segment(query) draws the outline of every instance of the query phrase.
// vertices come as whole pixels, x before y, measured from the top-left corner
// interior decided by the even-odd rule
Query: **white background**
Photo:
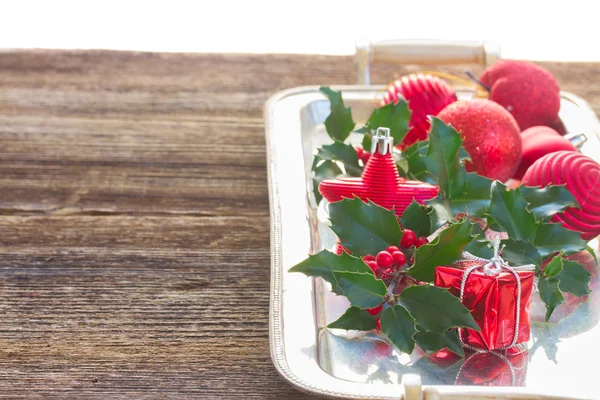
[[[125,1],[0,0],[0,48],[108,49],[180,52],[219,52],[352,54],[354,50],[354,38],[367,37],[371,39],[414,38],[478,40],[496,40],[501,43],[503,57],[539,60],[565,60],[600,61],[600,12],[597,0],[531,1],[526,0],[484,1],[429,1],[423,0],[367,1],[288,0],[272,1]]]

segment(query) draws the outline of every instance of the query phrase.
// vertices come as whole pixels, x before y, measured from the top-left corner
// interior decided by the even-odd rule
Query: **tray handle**
[[[494,42],[446,41],[440,40],[390,40],[371,43],[368,39],[357,39],[356,44],[355,60],[357,67],[357,80],[359,85],[370,85],[370,64],[380,62],[387,62],[409,64],[434,64],[438,65],[451,64],[477,64],[485,67],[492,64],[500,58],[500,47],[498,43]]]

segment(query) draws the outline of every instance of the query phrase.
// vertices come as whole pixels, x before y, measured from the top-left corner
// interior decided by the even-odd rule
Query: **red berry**
[[[420,237],[416,240],[415,247],[418,248],[421,246],[429,243],[428,239],[425,237]]]
[[[381,326],[380,321],[381,317],[378,317],[376,321],[376,326],[378,331],[381,331]]]
[[[401,241],[401,246],[405,248],[409,248],[413,246],[416,242],[417,237],[415,233],[411,230],[407,229],[405,229]]]
[[[395,252],[400,251],[398,247],[394,246],[390,246],[388,247],[387,247],[386,251],[391,254],[393,254]]]
[[[375,261],[375,256],[371,255],[367,255],[362,257],[365,262],[370,261]]]
[[[392,265],[393,261],[392,257],[390,253],[386,251],[382,251],[377,254],[376,259],[376,261],[378,266],[386,268]]]
[[[382,309],[383,305],[384,304],[380,304],[379,306],[373,308],[367,309],[366,310],[369,314],[374,315],[376,315],[380,313]]]
[[[406,256],[400,251],[396,251],[391,254],[392,256],[393,261],[399,266],[401,267],[402,266],[406,263]]]
[[[379,267],[376,261],[367,261],[366,264],[376,273]]]

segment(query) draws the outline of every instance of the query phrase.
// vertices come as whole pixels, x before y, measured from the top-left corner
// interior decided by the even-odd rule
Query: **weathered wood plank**
[[[0,117],[0,141],[3,150],[0,156],[0,214],[27,212],[64,213],[171,213],[224,215],[256,213],[256,210],[244,207],[245,202],[262,205],[261,214],[266,210],[267,202],[264,144],[264,129],[261,121],[230,122],[212,121],[205,118],[195,122],[171,122],[158,120],[130,121],[73,118],[11,117]]]

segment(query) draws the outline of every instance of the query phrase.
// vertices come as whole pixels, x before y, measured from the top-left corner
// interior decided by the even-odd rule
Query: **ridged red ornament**
[[[430,115],[435,116],[444,108],[449,104],[457,100],[456,94],[453,88],[440,78],[427,74],[411,74],[396,80],[393,84],[389,85],[382,101],[382,105],[397,102],[400,95],[404,98],[412,111],[412,115],[409,124],[411,128],[399,146],[403,149],[418,141],[427,139],[430,123],[428,117]]]
[[[522,183],[527,186],[567,185],[565,186],[579,202],[580,209],[569,207],[563,212],[554,216],[551,221],[562,222],[566,228],[581,232],[583,239],[590,240],[600,234],[600,165],[592,159],[578,152],[566,151],[559,151],[547,155],[537,160],[527,171],[522,179]]]
[[[522,143],[522,156],[519,166],[513,176],[514,179],[521,179],[529,167],[538,159],[547,154],[559,151],[578,151],[570,141],[566,139],[553,129],[545,126],[536,126],[527,129],[521,133]]]
[[[394,206],[396,215],[401,216],[413,199],[420,203],[435,197],[438,192],[438,187],[433,185],[417,181],[406,180],[400,176],[391,153],[391,139],[388,130],[384,128],[388,133],[386,140],[389,147],[381,151],[376,141],[382,137],[377,136],[373,138],[375,148],[364,169],[361,178],[339,178],[332,180],[326,180],[320,183],[319,188],[320,193],[331,203],[356,196],[365,202],[369,200],[380,206],[389,210]]]

